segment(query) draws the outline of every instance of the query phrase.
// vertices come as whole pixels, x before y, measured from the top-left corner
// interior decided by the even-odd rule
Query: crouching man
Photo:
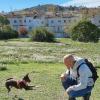
[[[92,73],[88,66],[86,65],[84,59],[82,58],[76,57],[72,55],[68,55],[64,56],[64,63],[67,68],[67,69],[66,73],[62,74],[61,77],[61,81],[64,88],[69,97],[69,99],[67,100],[76,100],[76,97],[83,97],[83,100],[89,100],[91,94],[92,88],[93,90],[94,82],[92,77]],[[78,69],[77,69],[78,67],[80,68]],[[78,66],[82,66],[80,67]]]

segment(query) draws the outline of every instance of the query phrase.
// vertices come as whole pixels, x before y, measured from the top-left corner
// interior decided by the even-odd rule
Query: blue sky
[[[56,4],[66,6],[72,5],[77,6],[82,6],[80,5],[90,7],[95,7],[100,6],[100,0],[0,0],[0,12],[3,11],[7,12],[12,10],[12,11],[16,9],[17,10],[25,8],[27,8],[39,5],[40,3],[40,5],[45,4]]]
[[[0,0],[0,11],[8,11],[17,9],[21,9],[31,7],[36,6],[40,4],[42,5],[43,4],[63,4],[68,1],[71,1],[69,0]]]

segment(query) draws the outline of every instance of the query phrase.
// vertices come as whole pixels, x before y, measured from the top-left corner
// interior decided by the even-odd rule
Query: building
[[[100,15],[96,15],[91,18],[91,22],[100,28]]]
[[[10,24],[12,28],[13,29],[17,31],[19,31],[20,28],[23,27],[27,29],[29,31],[30,31],[35,28],[40,27],[44,27],[48,29],[50,31],[56,34],[54,35],[57,37],[65,37],[65,35],[64,28],[68,26],[73,20],[75,23],[81,19],[82,17],[80,14],[74,15],[70,13],[59,13],[47,12],[43,15],[42,13],[42,15],[35,12],[36,13],[26,14],[11,14],[7,15],[7,17],[10,22]]]

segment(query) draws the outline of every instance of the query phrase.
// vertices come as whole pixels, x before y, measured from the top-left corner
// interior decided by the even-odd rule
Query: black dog
[[[33,90],[33,88],[31,88],[36,86],[28,86],[28,82],[29,83],[32,81],[28,78],[30,77],[28,75],[30,74],[26,74],[22,79],[23,80],[15,80],[14,78],[10,78],[6,80],[5,86],[7,89],[9,94],[9,92],[10,92],[12,87],[15,87],[17,89],[22,89],[29,90]]]

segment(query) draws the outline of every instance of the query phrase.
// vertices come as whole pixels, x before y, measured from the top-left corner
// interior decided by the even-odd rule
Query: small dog
[[[23,80],[15,80],[14,78],[10,78],[6,80],[5,85],[6,89],[7,87],[8,93],[10,92],[12,87],[15,87],[17,89],[22,89],[29,90],[33,90],[33,88],[31,88],[36,86],[28,86],[28,82],[29,83],[32,81],[30,80],[28,74],[29,76],[29,73],[25,75],[22,79]]]

